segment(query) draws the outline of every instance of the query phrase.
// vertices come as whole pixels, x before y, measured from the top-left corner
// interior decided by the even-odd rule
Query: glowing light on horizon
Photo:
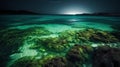
[[[62,9],[61,14],[65,14],[72,15],[81,14],[88,13],[90,12],[86,10],[88,9],[84,9],[77,6],[73,6],[69,7],[64,7],[66,8]]]
[[[75,11],[72,10],[68,10],[70,11],[66,11],[64,14],[76,15],[77,14],[83,14],[85,12],[74,10]]]

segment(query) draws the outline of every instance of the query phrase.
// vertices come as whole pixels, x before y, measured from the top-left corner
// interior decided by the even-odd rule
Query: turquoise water
[[[89,46],[93,49],[91,52],[94,52],[94,49],[95,49],[99,46],[103,46],[108,45],[106,46],[112,47],[119,48],[119,37],[118,37],[112,33],[115,32],[119,32],[120,27],[120,17],[115,17],[95,16],[69,16],[41,15],[2,15],[4,16],[0,16],[0,32],[1,36],[0,43],[1,43],[0,50],[1,62],[0,67],[19,67],[23,66],[26,67],[27,63],[32,66],[27,66],[30,67],[46,67],[45,65],[47,65],[47,61],[46,60],[50,61],[51,60],[58,57],[66,58],[69,57],[69,52],[73,47],[74,49],[75,44],[84,46],[84,43],[86,47]],[[90,59],[86,60],[88,61],[80,62],[78,60],[75,64],[74,62],[72,67],[77,67],[74,65],[77,65],[83,67],[92,67],[92,63]],[[82,59],[86,59],[84,57],[88,56],[89,59],[91,55],[88,55],[90,54],[83,51],[85,50],[81,47],[79,47],[80,51],[80,56],[83,55]],[[65,59],[68,61],[71,63],[72,63],[69,59]],[[31,62],[31,57],[33,61],[35,61],[37,62]],[[26,59],[30,62],[25,62],[26,60]],[[38,62],[35,60],[39,60],[39,64]],[[22,58],[24,59],[20,60],[18,60]],[[100,33],[100,35],[98,34],[96,33]],[[48,66],[49,67],[51,67],[53,67],[52,66]],[[54,67],[58,67],[57,66],[53,66]],[[61,66],[59,67],[63,67],[65,66]],[[68,67],[70,66],[66,66],[64,67]],[[118,34],[117,34],[118,36],[120,35]],[[97,37],[98,35],[98,38],[95,38]],[[103,40],[100,39],[103,38]],[[26,58],[29,57],[28,59]],[[94,36],[95,33],[95,37]]]

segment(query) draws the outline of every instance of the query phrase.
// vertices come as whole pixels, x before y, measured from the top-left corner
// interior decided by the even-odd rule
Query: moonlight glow
[[[75,15],[78,14],[83,14],[85,12],[73,11],[69,11],[64,14],[67,14]]]
[[[78,8],[77,6],[75,7],[76,6],[72,7],[74,6],[70,7],[67,7],[63,9],[62,14],[74,15],[79,14],[88,13],[88,11],[86,11],[86,10],[82,8]]]

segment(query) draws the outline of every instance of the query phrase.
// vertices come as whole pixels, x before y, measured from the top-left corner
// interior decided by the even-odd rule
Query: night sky
[[[87,13],[102,12],[120,12],[120,0],[0,0],[0,10],[27,10],[36,12],[41,13],[45,13],[60,14],[65,14],[69,13],[67,14],[74,13]]]

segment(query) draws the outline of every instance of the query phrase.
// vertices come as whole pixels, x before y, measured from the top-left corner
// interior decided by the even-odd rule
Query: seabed
[[[0,16],[0,18],[6,18],[0,20],[2,23],[0,31],[0,49],[0,60],[1,62],[0,67],[120,67],[120,29],[119,25],[120,19],[119,17],[114,17],[94,16],[62,16],[38,15],[29,16],[27,15],[7,15],[3,16]]]

